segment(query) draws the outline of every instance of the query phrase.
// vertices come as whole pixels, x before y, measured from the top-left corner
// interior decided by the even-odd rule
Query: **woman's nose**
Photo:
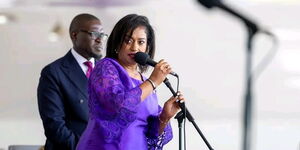
[[[131,51],[138,51],[138,47],[139,49],[138,44],[134,43],[133,43],[131,47]]]

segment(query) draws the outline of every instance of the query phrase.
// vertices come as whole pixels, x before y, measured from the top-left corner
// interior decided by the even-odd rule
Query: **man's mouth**
[[[104,49],[101,47],[95,47],[96,50],[101,51]]]

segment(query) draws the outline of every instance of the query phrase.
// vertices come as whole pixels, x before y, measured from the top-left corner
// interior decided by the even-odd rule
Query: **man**
[[[73,46],[69,52],[66,55],[43,68],[39,82],[38,89],[38,102],[39,112],[43,123],[46,139],[45,150],[74,150],[81,135],[85,129],[88,121],[88,101],[87,84],[88,78],[95,64],[95,60],[102,58],[101,52],[103,49],[104,40],[107,36],[103,31],[103,26],[98,18],[89,14],[78,14],[72,21],[70,25],[69,31]]]

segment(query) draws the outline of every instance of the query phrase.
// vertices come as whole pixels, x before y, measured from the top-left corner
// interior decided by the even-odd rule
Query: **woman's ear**
[[[149,48],[150,50],[149,44],[146,49],[146,53],[148,54],[149,52]]]

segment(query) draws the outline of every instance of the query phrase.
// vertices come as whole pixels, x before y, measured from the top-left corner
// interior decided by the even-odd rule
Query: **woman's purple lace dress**
[[[139,86],[143,81],[137,80],[130,77],[123,67],[113,59],[105,58],[98,62],[90,77],[88,88],[89,92],[89,98],[90,118],[86,129],[81,137],[76,150],[155,150],[159,150],[172,139],[172,130],[170,124],[167,125],[162,135],[158,135],[159,123],[158,116],[161,112],[161,108],[158,104],[156,93],[150,94],[142,103],[140,98],[142,92]]]

